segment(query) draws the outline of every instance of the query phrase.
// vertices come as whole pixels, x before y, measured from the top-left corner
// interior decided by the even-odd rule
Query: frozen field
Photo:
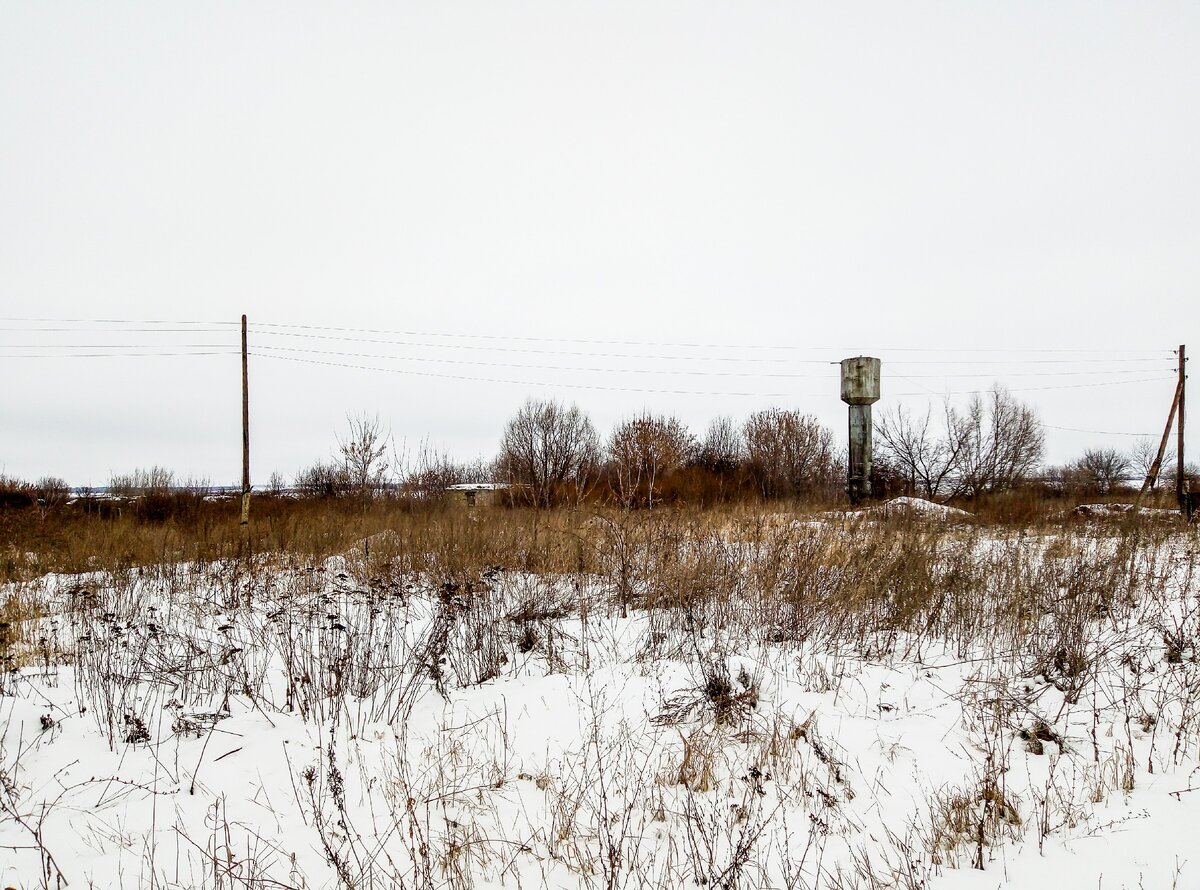
[[[0,596],[29,617],[9,623],[0,704],[0,887],[426,888],[431,887],[997,888],[1200,888],[1200,607],[1195,532],[1113,523],[1025,532],[983,528],[937,513],[850,522],[769,517],[720,524],[647,517],[583,522],[573,540],[577,568],[532,565],[528,552],[494,566],[464,544],[418,555],[404,535],[385,534],[345,555],[321,559],[261,556],[248,571],[229,563],[184,562],[82,575],[32,575]]]

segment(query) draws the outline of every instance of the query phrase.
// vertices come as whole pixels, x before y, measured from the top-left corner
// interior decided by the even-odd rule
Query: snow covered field
[[[41,612],[10,628],[0,705],[0,887],[373,887],[1058,888],[1200,887],[1200,592],[1195,531],[1128,524],[1081,524],[1034,532],[982,528],[949,513],[912,510],[899,519],[795,523],[745,519],[721,524],[650,516],[599,520],[579,527],[577,570],[483,565],[455,547],[416,560],[403,537],[383,534],[370,547],[322,560],[264,555],[246,572],[229,563],[168,563],[139,570],[33,578],[0,592],[0,598]]]

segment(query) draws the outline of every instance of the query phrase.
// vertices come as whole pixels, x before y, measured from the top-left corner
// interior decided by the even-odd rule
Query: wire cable
[[[25,317],[0,317],[0,322],[30,323],[97,324],[119,324],[126,325],[130,324],[151,325],[168,324],[191,325],[240,325],[240,320],[175,320],[153,319],[111,319],[61,318],[43,317],[39,318]]]
[[[324,356],[379,359],[387,360],[533,370],[544,370],[565,372],[605,373],[692,376],[809,379],[831,379],[832,374],[800,374],[761,372],[711,371],[673,369],[653,369],[582,367],[478,361],[457,359],[316,350],[264,345],[256,345],[255,350],[261,349]]]
[[[1047,429],[1099,435],[1124,436],[1147,438],[1152,438],[1156,434],[1150,433],[1122,432],[1114,431],[1093,430],[1063,427],[1042,423],[1041,425]]]
[[[564,338],[521,335],[473,334],[458,332],[446,332],[328,326],[255,321],[250,326],[256,330],[270,328],[281,330],[320,331],[426,337],[588,344],[727,349],[766,349],[853,352],[862,347],[806,346],[790,344],[744,344],[617,339]],[[1138,353],[1159,354],[1165,351],[1160,348],[1130,349],[1087,348],[1073,346],[1063,347],[875,347],[879,351],[932,352],[1015,352],[1041,353]]]
[[[580,389],[658,394],[779,398],[798,396],[797,392],[728,392],[621,387],[593,384],[568,383],[560,381],[535,381],[488,377],[479,377],[403,368],[389,368],[305,358],[252,351],[251,355],[285,361],[340,368],[475,382],[499,383],[526,386],[541,386]],[[1106,381],[1080,384],[1065,384],[1060,386],[1028,387],[1009,390],[1015,392],[1023,392],[1097,387],[1115,385],[1127,385],[1163,381],[1165,376],[1132,380]],[[893,397],[929,396],[928,392],[916,393],[890,393]],[[987,390],[958,391],[952,395],[968,395],[985,394]]]
[[[236,330],[225,328],[206,328],[198,327],[176,328],[117,328],[94,330],[82,328],[22,328],[0,327],[0,331],[8,333],[63,333],[86,334],[171,333],[186,333],[190,334],[205,333],[236,333]]]
[[[0,343],[0,348],[35,349],[133,349],[156,348],[151,344],[49,344],[45,343],[25,344],[18,344]],[[180,349],[205,348],[233,348],[237,344],[225,343],[181,344],[161,344],[164,348],[168,347]]]
[[[296,331],[320,331],[342,333],[372,334],[500,341],[720,349],[768,349],[773,350],[855,352],[863,347],[821,346],[769,343],[728,343],[655,340],[549,337],[528,335],[485,334],[305,324],[265,321],[253,321],[249,326],[260,333]],[[1027,354],[1084,354],[1088,353],[1121,354],[1140,353],[1155,356],[1176,352],[1157,347],[1139,348],[1110,348],[1071,346],[1047,346],[1029,347],[960,346],[918,347],[913,346],[875,347],[876,352],[945,352],[962,353],[1001,352]],[[165,331],[160,325],[186,325],[191,330],[200,325],[226,327],[237,327],[241,319],[152,319],[33,317],[3,316],[0,321],[24,324],[153,325],[144,332]],[[1109,359],[1060,359],[1040,361],[1105,361]],[[75,330],[62,328],[42,328],[47,332]]]
[[[166,352],[145,352],[135,353],[131,352],[117,353],[112,352],[100,353],[66,353],[44,354],[0,354],[0,359],[40,359],[141,357],[189,356],[240,355],[240,350],[225,350],[223,351],[198,351],[182,352],[178,351]]]
[[[716,371],[681,369],[624,368],[616,367],[588,367],[485,361],[421,356],[308,349],[304,348],[258,344],[256,349],[340,358],[358,358],[531,370],[542,371],[663,375],[797,379],[814,378],[828,379],[832,374],[804,374],[772,372]],[[1144,374],[1155,369],[1139,368],[1101,371],[1017,372],[1006,375],[1011,377],[1064,376],[1094,376],[1098,374]],[[976,378],[997,376],[991,373],[969,373],[965,374],[918,374],[903,378]]]
[[[1127,385],[1155,382],[1159,383],[1175,379],[1168,376],[1161,376],[1127,380],[1100,381],[1092,383],[1066,384],[1059,386],[1045,386],[1008,388],[1008,392],[1027,392],[1089,388],[1108,386]],[[935,396],[941,398],[943,394],[928,390],[924,392],[902,393],[884,393],[890,397],[926,397]],[[992,391],[987,389],[979,390],[954,390],[943,395],[949,397],[968,395],[983,395]]]
[[[358,370],[373,371],[463,381],[509,384],[524,386],[547,386],[563,388],[653,394],[754,397],[759,398],[783,398],[793,396],[797,393],[773,392],[766,393],[744,392],[724,392],[621,387],[593,384],[579,384],[557,381],[551,382],[468,376],[398,368],[383,368],[339,362],[333,362],[290,356],[253,352],[249,353],[257,357],[315,365]]]
[[[702,356],[648,355],[624,352],[604,352],[456,343],[427,343],[404,340],[354,337],[331,334],[290,333],[254,330],[258,334],[276,337],[395,346],[414,349],[465,350],[476,352],[488,352],[597,358],[695,362],[756,363],[796,363],[826,365],[836,365],[840,362],[825,359],[784,357],[741,356]],[[1120,361],[1145,363],[1164,361],[1164,356],[1136,359],[1116,359]],[[996,361],[981,361],[980,364],[1026,364],[1021,359]],[[1107,363],[1107,359],[1086,359],[1082,360],[1052,360],[1058,363],[1069,363],[1076,361]],[[933,362],[888,360],[887,364],[928,364]],[[936,363],[959,364],[951,359]],[[1153,369],[1141,368],[1142,373]]]

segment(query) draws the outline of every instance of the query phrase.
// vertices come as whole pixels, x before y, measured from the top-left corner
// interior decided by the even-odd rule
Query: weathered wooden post
[[[242,558],[249,561],[250,555],[249,517],[251,490],[249,461],[250,457],[249,432],[248,368],[247,329],[247,317],[244,313],[241,318],[241,357],[242,379],[242,490],[240,523]]]
[[[852,504],[856,504],[871,495],[872,443],[873,433],[871,405],[880,399],[880,358],[859,356],[841,361],[841,399],[849,405],[849,437],[848,494]]]

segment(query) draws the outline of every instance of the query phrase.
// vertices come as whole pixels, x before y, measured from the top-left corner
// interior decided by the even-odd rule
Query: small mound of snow
[[[875,519],[902,516],[935,520],[951,520],[969,517],[973,515],[967,511],[943,505],[918,497],[901,496],[864,509],[847,511],[831,511],[818,515],[822,518],[848,520]]]
[[[1128,515],[1135,515],[1148,518],[1159,518],[1174,517],[1177,511],[1171,509],[1142,507],[1125,503],[1099,503],[1095,504],[1083,504],[1074,508],[1073,515],[1089,518],[1110,518]]]
[[[321,569],[326,573],[333,575],[346,574],[348,567],[348,563],[346,557],[341,555],[334,555],[327,558],[322,562]]]
[[[880,511],[886,515],[894,515],[900,513],[914,513],[942,519],[947,519],[957,517],[966,517],[972,515],[967,511],[935,503],[926,499],[915,497],[902,496],[891,499],[879,507],[873,509]]]

